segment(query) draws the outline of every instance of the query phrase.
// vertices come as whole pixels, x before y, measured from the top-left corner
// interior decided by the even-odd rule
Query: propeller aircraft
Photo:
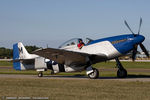
[[[79,40],[83,40],[79,38],[75,38],[68,41],[59,46],[59,48],[50,48],[40,49],[33,52],[33,54],[29,54],[21,42],[17,43],[13,45],[13,65],[14,69],[19,70],[31,70],[35,69],[39,72],[38,76],[40,77],[44,76],[42,72],[48,70],[48,69],[52,70],[51,74],[62,72],[75,72],[82,71],[86,70],[86,73],[90,79],[95,79],[99,77],[99,73],[98,69],[94,68],[93,68],[92,64],[93,64],[106,61],[113,59],[115,59],[117,64],[118,69],[117,73],[117,77],[122,78],[128,77],[127,76],[127,72],[125,68],[122,65],[118,58],[127,54],[132,51],[132,57],[133,61],[136,59],[137,47],[140,46],[142,50],[146,55],[149,58],[149,54],[146,49],[142,43],[145,39],[144,35],[140,35],[140,31],[142,22],[142,17],[140,20],[139,28],[137,34],[134,33],[131,29],[127,22],[128,21],[124,21],[125,24],[132,34],[121,35],[110,37],[94,40],[87,38],[87,43],[84,43],[84,45],[82,48],[78,48]]]

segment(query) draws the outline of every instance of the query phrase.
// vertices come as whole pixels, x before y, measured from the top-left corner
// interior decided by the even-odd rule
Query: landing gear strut
[[[126,69],[124,69],[121,63],[118,58],[114,59],[116,60],[117,66],[118,67],[117,76],[119,78],[126,78],[127,77],[127,73]]]
[[[43,73],[41,71],[38,73],[38,77],[43,77]]]

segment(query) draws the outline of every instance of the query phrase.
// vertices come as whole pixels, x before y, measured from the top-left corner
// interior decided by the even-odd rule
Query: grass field
[[[93,80],[87,79],[81,80],[80,78],[78,79],[53,79],[33,78],[5,78],[1,77],[0,80],[0,97],[5,96],[9,96],[16,97],[14,96],[35,97],[48,97],[52,100],[149,100],[150,98],[150,82],[144,81],[145,82],[139,81],[127,81],[107,80],[103,80],[99,79]],[[116,71],[118,69],[114,67],[117,66],[115,62],[102,62],[104,63],[99,63],[94,65],[92,65],[100,70],[100,78],[101,77],[116,77]],[[12,62],[6,62],[2,61],[1,63],[0,61],[0,74],[37,74],[37,72],[35,71],[15,71],[12,67]],[[124,67],[128,70],[133,69],[137,69],[142,71],[144,69],[149,70],[150,68],[150,62],[123,62]],[[150,72],[134,72],[130,71],[129,73],[128,71],[129,77],[146,77],[146,76],[150,77]],[[57,75],[76,75],[80,74],[81,75],[85,75],[85,72],[81,72],[76,73],[61,73]],[[113,68],[116,69],[115,71],[101,71],[103,69],[111,69]],[[48,74],[51,72],[49,71],[48,71],[43,74]]]
[[[11,61],[0,61],[0,67],[9,66],[9,67],[13,65]]]
[[[12,97],[18,96],[27,97],[25,96],[32,97],[50,97],[50,100],[149,100],[150,98],[150,82],[141,82],[137,81],[133,82],[117,81],[111,80],[70,80],[54,79],[19,79],[1,78],[0,85],[0,96],[14,96]]]
[[[121,62],[125,69],[126,68],[146,68],[150,69],[150,62]],[[104,62],[95,64],[94,67],[100,68],[98,67],[103,68],[111,68],[116,67],[116,62],[110,61],[108,62]]]

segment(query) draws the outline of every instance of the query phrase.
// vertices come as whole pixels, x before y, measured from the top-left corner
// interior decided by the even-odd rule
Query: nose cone
[[[135,44],[139,44],[143,42],[145,39],[146,38],[142,35],[136,35],[134,38],[134,42]]]

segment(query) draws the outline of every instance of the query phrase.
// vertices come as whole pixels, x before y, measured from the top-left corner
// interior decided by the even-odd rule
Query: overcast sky
[[[141,34],[147,38],[144,42],[145,46],[150,50],[150,20],[150,0],[0,0],[0,47],[5,47],[12,48],[12,44],[20,41],[24,43],[22,44],[29,45],[38,45],[36,46],[46,47],[47,43],[51,47],[57,47],[64,42],[72,38],[79,37],[86,38],[84,37],[89,37],[93,39],[97,39],[111,36],[123,34],[130,33],[124,24],[124,20],[127,20],[134,32],[137,32],[140,18],[141,17],[143,18],[143,22],[141,30]]]

